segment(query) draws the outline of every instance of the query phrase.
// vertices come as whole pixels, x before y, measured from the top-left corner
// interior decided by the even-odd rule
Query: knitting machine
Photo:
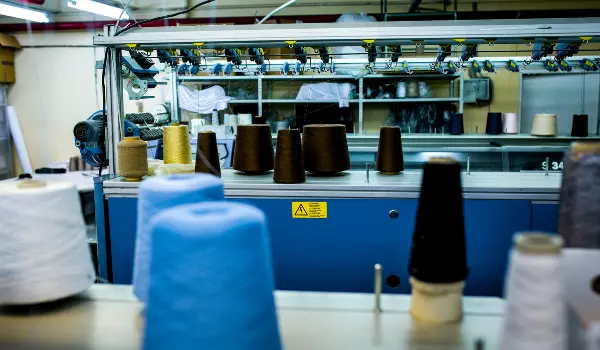
[[[123,131],[125,137],[137,136],[144,141],[149,141],[149,156],[159,159],[162,158],[162,146],[163,131],[162,126],[170,122],[170,117],[167,106],[161,105],[157,105],[153,113],[137,113],[127,114],[123,122]],[[102,167],[108,165],[108,160],[106,159],[105,140],[105,130],[102,118],[102,111],[97,111],[90,116],[87,120],[77,123],[74,128],[75,146],[79,149],[83,159],[86,163],[94,167]]]

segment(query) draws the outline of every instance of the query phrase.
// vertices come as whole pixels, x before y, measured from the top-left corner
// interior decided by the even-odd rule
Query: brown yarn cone
[[[237,129],[237,134],[235,147],[234,151],[233,168],[238,171],[250,174],[262,174],[274,168],[274,153],[270,125],[239,125]]]
[[[404,170],[404,166],[402,146],[401,132],[399,127],[384,126],[380,130],[379,144],[376,162],[376,170],[386,175],[390,175],[397,174]]]
[[[221,177],[221,173],[217,142],[216,135],[213,131],[203,131],[197,134],[197,147],[195,169],[195,173],[208,173],[216,176]]]
[[[118,151],[118,175],[124,177],[126,181],[141,181],[143,177],[148,174],[147,147],[147,144],[138,137],[126,137],[117,145]]]
[[[320,175],[330,175],[350,169],[350,160],[346,135],[346,129],[344,125],[333,124],[335,125],[312,125],[304,126],[303,141],[303,150],[305,166],[307,171]]]
[[[287,183],[292,184],[305,182],[306,178],[304,166],[300,133],[299,129],[286,129],[284,130],[279,130],[277,140],[277,149],[275,159],[274,176],[273,178],[275,183]]]

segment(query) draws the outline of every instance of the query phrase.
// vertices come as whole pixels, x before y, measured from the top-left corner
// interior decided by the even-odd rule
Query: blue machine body
[[[102,119],[104,114],[101,110],[94,113],[84,122],[79,123],[74,127],[75,141],[75,145],[79,150],[82,157],[85,162],[93,167],[102,167],[107,165],[105,146],[105,137]]]
[[[278,198],[274,197],[246,198],[227,198],[253,205],[264,211],[268,220],[276,289],[284,290],[371,293],[373,289],[373,265],[382,264],[384,281],[390,275],[398,276],[401,282],[399,288],[392,288],[384,284],[383,293],[410,294],[408,264],[418,201],[414,199],[372,198],[368,199],[344,198],[310,198],[310,202],[327,202],[327,219],[294,219],[291,214],[292,202],[306,202],[308,198]],[[508,259],[514,233],[522,231],[536,231],[555,232],[559,205],[555,202],[545,203],[527,200],[476,200],[466,199],[464,205],[469,274],[466,281],[465,295],[501,297]],[[102,277],[111,279],[115,284],[131,284],[137,219],[137,197],[108,197],[106,206],[96,212],[97,222],[108,223],[103,232],[99,232],[99,248],[105,260],[100,262]],[[393,209],[400,214],[393,220],[388,213]],[[96,189],[96,196],[102,198],[102,189],[100,185]]]

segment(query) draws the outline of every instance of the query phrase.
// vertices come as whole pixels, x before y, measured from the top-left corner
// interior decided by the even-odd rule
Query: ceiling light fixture
[[[49,23],[49,18],[45,12],[38,11],[16,6],[0,3],[0,15],[3,15],[22,19],[36,22]]]
[[[123,9],[116,7],[111,6],[98,2],[90,0],[70,0],[67,2],[67,6],[73,8],[84,11],[108,17],[116,19],[126,20],[130,18],[127,12],[123,12]],[[121,12],[123,14],[121,17]]]

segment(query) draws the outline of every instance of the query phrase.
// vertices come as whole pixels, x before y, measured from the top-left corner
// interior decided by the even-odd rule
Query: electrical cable
[[[129,0],[126,5],[123,5],[123,1],[120,0],[119,2],[120,4],[123,8],[123,10],[120,15],[116,22],[115,27],[118,28],[119,26],[119,24],[124,14],[126,13],[131,17],[127,10],[132,2],[134,0]]]
[[[172,14],[161,16],[137,22],[120,30],[115,33],[115,36],[117,36],[136,27],[138,27],[144,24],[152,22],[159,20],[166,19],[174,17],[181,15],[186,14],[200,7],[200,6],[216,1],[214,0],[206,0],[191,7],[185,10],[180,11]]]
[[[272,11],[268,14],[260,21],[256,24],[262,24],[276,13],[282,10],[292,4],[296,2],[298,0],[291,0]]]

